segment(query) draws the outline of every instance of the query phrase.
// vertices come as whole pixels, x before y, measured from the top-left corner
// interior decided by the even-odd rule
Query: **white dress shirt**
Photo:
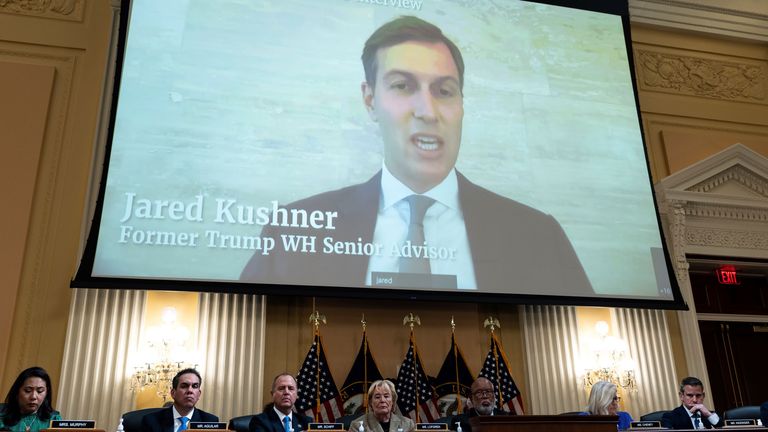
[[[707,427],[703,423],[705,420],[713,426],[719,422],[719,417],[716,413],[712,412],[710,416],[706,418],[700,415],[699,418],[699,429],[704,429]],[[688,411],[690,418],[692,426],[695,430],[694,412]]]
[[[424,217],[424,237],[428,246],[443,248],[447,251],[452,251],[453,258],[430,260],[431,274],[456,275],[458,289],[477,289],[470,247],[458,194],[458,179],[454,168],[441,183],[423,194],[437,201],[427,211]],[[400,257],[391,251],[403,245],[407,236],[410,216],[409,204],[402,200],[415,193],[392,175],[385,165],[383,165],[381,179],[381,192],[377,217],[373,238],[373,243],[382,245],[382,254],[370,256],[365,285],[371,285],[371,272],[398,272]]]
[[[289,418],[289,426],[291,430],[295,430],[295,429],[292,423],[292,417],[283,413],[273,406],[274,411],[276,412],[279,418],[282,428],[285,428],[284,423],[284,418],[287,417]]]
[[[180,418],[183,417],[187,417],[188,421],[187,422],[187,429],[189,429],[189,423],[191,420],[192,416],[194,412],[194,406],[192,409],[186,416],[181,415],[177,410],[175,406],[173,404],[172,408],[174,419],[174,432],[177,432],[181,426],[181,422]]]

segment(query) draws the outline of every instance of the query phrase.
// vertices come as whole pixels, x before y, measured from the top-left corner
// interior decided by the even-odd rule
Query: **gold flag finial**
[[[496,328],[500,328],[501,327],[500,323],[498,319],[492,316],[489,316],[484,322],[484,327],[490,327],[490,332],[493,333]]]
[[[454,316],[451,316],[451,328],[453,334],[455,331],[455,323]]]
[[[364,312],[362,315],[361,321],[360,321],[362,325],[363,332],[367,331],[366,330],[367,321],[366,323]]]
[[[314,310],[312,314],[309,317],[309,322],[313,324],[316,331],[319,327],[320,322],[321,322],[326,325],[326,317],[323,315],[318,312],[320,311]]]
[[[404,317],[403,321],[403,325],[409,325],[411,331],[413,331],[414,327],[414,325],[421,325],[419,316],[412,313],[410,313]]]

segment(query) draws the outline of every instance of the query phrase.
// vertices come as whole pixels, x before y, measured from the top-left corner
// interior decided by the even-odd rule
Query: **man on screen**
[[[336,215],[332,226],[321,230],[266,225],[261,236],[274,238],[278,246],[268,255],[258,250],[242,272],[241,281],[340,286],[363,286],[477,290],[483,292],[583,295],[594,294],[590,283],[565,233],[553,217],[475,185],[455,169],[461,142],[463,113],[464,62],[458,47],[435,26],[416,17],[404,16],[382,25],[366,41],[362,56],[366,80],[361,84],[362,100],[371,119],[379,125],[384,145],[383,168],[367,182],[314,196],[289,205],[286,209],[302,209]],[[284,250],[286,240],[300,238],[311,242],[302,249]]]

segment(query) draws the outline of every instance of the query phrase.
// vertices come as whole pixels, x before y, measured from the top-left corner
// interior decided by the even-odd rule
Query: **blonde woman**
[[[586,410],[588,415],[615,415],[619,416],[618,427],[619,430],[625,430],[629,428],[632,419],[629,413],[618,410],[618,404],[619,398],[617,394],[617,385],[606,381],[598,381],[591,389]]]
[[[411,419],[398,414],[394,412],[396,406],[397,398],[394,384],[388,380],[377,380],[370,385],[368,392],[368,402],[369,412],[353,421],[350,425],[349,432],[359,432],[361,427],[366,432],[410,432],[415,430],[415,424]]]

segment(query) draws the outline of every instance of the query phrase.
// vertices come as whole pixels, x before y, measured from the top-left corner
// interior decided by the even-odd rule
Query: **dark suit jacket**
[[[693,429],[691,419],[685,407],[681,405],[673,410],[666,413],[662,416],[661,425],[666,428],[677,429]],[[712,428],[713,426],[708,420],[702,417],[701,420],[702,425],[706,428]],[[719,416],[720,418],[718,423],[713,427],[722,427],[724,423],[723,417]]]
[[[571,244],[558,222],[551,216],[527,206],[496,194],[474,184],[457,172],[459,197],[470,247],[477,285],[480,291],[528,294],[550,294],[565,293],[577,296],[595,294]],[[260,236],[275,238],[276,246],[268,256],[257,250],[242,272],[240,280],[248,282],[277,283],[288,281],[302,285],[365,287],[368,255],[341,255],[323,252],[323,237],[332,237],[333,241],[372,242],[381,192],[380,171],[367,182],[313,196],[290,204],[285,208],[338,212],[334,230],[322,229],[279,227],[266,224]],[[284,252],[280,238],[282,234],[318,236],[316,253]]]
[[[174,432],[174,420],[172,407],[170,407],[145,415],[142,419],[142,432]],[[195,408],[190,422],[218,422],[219,420],[217,416],[211,414]]]
[[[761,405],[760,410],[760,415],[763,426],[768,427],[768,400]]]
[[[253,417],[250,422],[249,427],[249,432],[284,432],[284,427],[273,407],[271,405],[263,412]],[[308,423],[310,422],[310,418],[292,411],[291,416],[291,424],[294,432],[306,431],[308,428]]]
[[[473,407],[466,412],[461,414],[455,415],[450,419],[449,426],[449,430],[457,430],[457,425],[460,424],[463,432],[471,432],[472,428],[469,419],[475,417],[479,415]],[[493,413],[494,416],[500,416],[509,415],[509,413],[505,411],[494,408]]]

